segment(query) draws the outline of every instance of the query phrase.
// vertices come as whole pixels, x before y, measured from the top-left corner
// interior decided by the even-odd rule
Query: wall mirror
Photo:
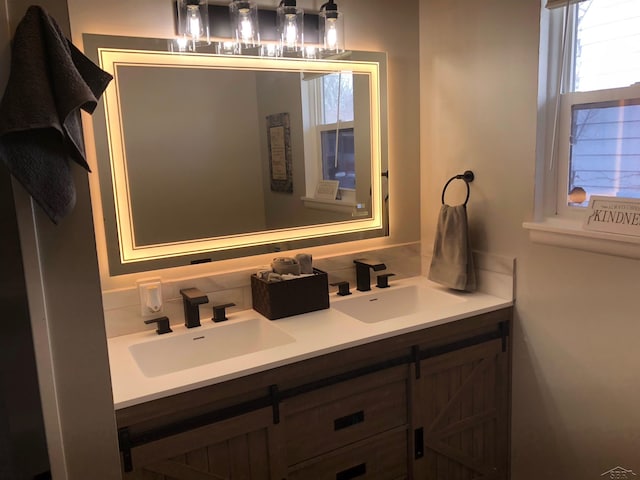
[[[206,53],[174,53],[167,48],[168,40],[106,36],[85,34],[85,52],[114,77],[93,117],[93,122],[110,276],[387,235],[384,173],[387,167],[386,58],[384,53],[354,52],[345,60],[312,60],[217,55]]]

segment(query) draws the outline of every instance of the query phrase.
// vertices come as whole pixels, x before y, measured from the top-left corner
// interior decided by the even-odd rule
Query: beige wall
[[[171,68],[125,68],[120,67],[118,73],[119,96],[125,133],[128,183],[135,226],[135,242],[139,245],[157,244],[265,229],[265,212],[259,161],[261,124],[258,114],[257,82],[255,73]]]
[[[380,0],[351,0],[340,5],[345,14],[347,48],[388,52],[389,154],[389,169],[392,175],[389,182],[390,200],[390,237],[308,249],[317,258],[359,250],[380,248],[419,240],[420,233],[418,220],[420,211],[419,190],[419,110],[417,102],[418,94],[418,0],[401,1],[390,10],[387,2]],[[81,45],[83,33],[161,37],[174,36],[173,3],[144,0],[133,2],[126,0],[68,0],[69,12],[74,43]],[[165,278],[181,278],[251,267],[270,262],[271,255],[262,256],[157,271],[152,274]],[[101,225],[96,223],[97,242],[102,275],[102,286],[105,291],[134,286],[136,280],[149,274],[127,275],[116,277],[106,277],[106,258],[101,252],[105,251]],[[298,3],[311,11],[318,11],[322,1],[305,0]],[[276,8],[278,1],[258,1],[262,6]],[[90,128],[85,128],[85,137],[91,145],[92,133]],[[100,206],[94,197],[94,207],[99,212]],[[92,188],[97,185],[95,178],[91,178]],[[90,162],[93,151],[89,147],[88,152]]]
[[[584,479],[597,477],[619,464],[640,474],[640,384],[638,380],[640,324],[635,303],[640,263],[627,259],[532,244],[521,223],[532,218],[534,180],[540,0],[420,0],[422,224],[423,247],[431,245],[442,186],[449,177],[470,168],[476,173],[468,209],[475,248],[492,253],[518,257],[513,378],[512,479],[517,480],[556,478]]]

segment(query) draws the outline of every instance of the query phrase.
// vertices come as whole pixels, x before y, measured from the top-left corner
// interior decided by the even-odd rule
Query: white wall
[[[118,72],[118,92],[125,133],[128,184],[135,226],[135,242],[139,245],[157,244],[265,229],[264,197],[260,172],[260,118],[257,114],[256,74],[252,72],[231,72],[226,70],[119,67]]]
[[[471,189],[469,214],[475,249],[517,257],[517,278],[513,378],[512,479],[519,480],[551,478],[596,479],[604,472],[619,465],[640,473],[640,383],[638,373],[640,362],[640,326],[636,305],[640,262],[620,258],[532,244],[521,223],[532,218],[535,159],[536,109],[540,0],[420,0],[422,224],[423,247],[431,246],[442,186],[449,177],[470,168],[477,174]]]

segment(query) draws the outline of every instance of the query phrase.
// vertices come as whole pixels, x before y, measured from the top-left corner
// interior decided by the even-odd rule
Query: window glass
[[[355,171],[354,138],[354,128],[339,129],[338,146],[336,153],[336,130],[321,131],[323,180],[338,180],[340,189],[355,189],[356,184]]]
[[[348,122],[354,120],[353,83],[353,76],[349,73],[336,73],[322,76],[322,97],[323,101],[322,116],[322,124],[330,124],[341,122]]]
[[[640,0],[588,0],[577,5],[575,45],[574,91],[590,91],[631,85],[640,80]]]
[[[574,54],[569,63],[573,62],[573,82],[570,89],[577,93],[565,95],[563,101],[569,103],[571,124],[568,154],[567,205],[571,207],[587,206],[591,195],[601,195],[640,198],[640,101],[637,91],[629,87],[640,80],[640,0],[588,0],[575,5]],[[619,92],[612,92],[612,88],[625,88],[630,90],[621,96]]]
[[[572,107],[572,128],[570,154],[569,205],[587,205],[589,195],[601,195],[640,198],[640,101],[636,100],[625,104],[612,105],[608,102],[601,104],[579,105]]]
[[[321,125],[319,125],[322,162],[322,180],[338,180],[340,189],[355,189],[355,150],[353,120],[354,116],[353,75],[349,73],[322,75],[322,92]]]

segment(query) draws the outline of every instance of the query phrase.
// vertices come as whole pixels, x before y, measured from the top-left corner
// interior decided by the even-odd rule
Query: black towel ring
[[[467,190],[466,198],[463,204],[466,208],[469,198],[470,194],[470,190],[469,183],[473,181],[475,177],[473,172],[467,169],[463,174],[459,174],[452,177],[448,180],[444,186],[442,193],[441,199],[443,206],[445,203],[445,193],[447,188],[452,181],[457,179],[464,180]]]

